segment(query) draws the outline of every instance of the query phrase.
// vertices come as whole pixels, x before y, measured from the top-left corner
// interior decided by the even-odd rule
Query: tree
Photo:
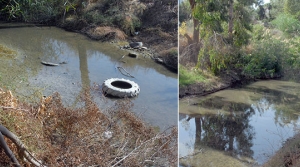
[[[200,40],[199,35],[199,28],[200,24],[199,20],[195,18],[195,14],[196,0],[189,0],[190,6],[193,13],[193,25],[194,23],[193,27],[194,25],[193,32],[193,42],[195,43],[199,43]]]
[[[185,21],[190,19],[191,15],[192,14],[190,5],[188,1],[184,1],[180,3],[179,6],[179,22],[181,23]]]
[[[199,53],[198,62],[197,66],[203,69],[210,69],[214,74],[218,74],[221,70],[228,67],[231,63],[232,57],[230,56],[235,56],[236,54],[243,45],[247,44],[250,38],[248,31],[252,30],[251,29],[251,21],[250,8],[252,8],[253,4],[258,4],[260,0],[217,0],[213,1],[209,0],[196,0],[193,8],[192,9],[194,19],[197,19],[202,26],[197,28],[200,30],[201,48]]]
[[[300,15],[299,10],[300,12],[300,5],[299,0],[286,0],[284,4],[284,12],[295,16]]]
[[[249,12],[245,9],[248,7],[254,4],[258,4],[259,2],[259,0],[238,0],[235,2],[232,0],[228,0],[229,8],[228,12],[229,17],[228,24],[228,37],[230,42],[233,42],[234,39],[233,34],[234,32],[232,31],[235,31],[235,36],[240,35],[242,35],[242,33],[246,33],[246,30],[250,30],[250,19]],[[242,22],[242,24],[237,23],[239,22]],[[240,30],[242,32],[236,32]],[[248,40],[244,40],[242,41],[246,41]],[[239,25],[238,27],[236,26]]]
[[[263,6],[261,5],[259,5],[259,6],[258,12],[259,20],[263,20],[266,16],[265,15],[265,10]]]
[[[281,4],[285,4],[285,1],[287,0],[270,0],[270,7],[271,5],[270,15],[272,16],[271,19],[272,19],[276,18],[279,14],[284,12],[284,5]]]

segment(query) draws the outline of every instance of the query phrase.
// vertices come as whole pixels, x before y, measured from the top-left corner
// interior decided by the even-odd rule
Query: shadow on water
[[[231,159],[235,165],[256,164],[262,164],[281,147],[283,141],[297,133],[299,121],[299,113],[298,108],[300,107],[299,98],[300,92],[299,88],[300,84],[278,81],[261,81],[242,88],[225,90],[203,97],[191,99],[187,99],[180,101],[180,106],[183,105],[180,109],[179,142],[179,152],[181,157],[180,162],[182,166],[192,166],[198,164],[211,166],[213,164],[206,164],[202,162],[210,161],[216,166],[223,166],[222,162],[218,163],[222,156],[230,156],[225,159]],[[216,158],[212,159],[213,155]]]

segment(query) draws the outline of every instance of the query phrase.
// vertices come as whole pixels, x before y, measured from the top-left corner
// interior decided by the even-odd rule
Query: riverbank
[[[179,98],[183,98],[187,96],[191,96],[195,95],[199,96],[203,96],[222,90],[233,86],[237,84],[246,83],[250,82],[250,79],[249,81],[240,79],[243,78],[235,72],[231,71],[229,71],[219,76],[210,75],[206,75],[206,77],[203,81],[199,81],[195,83],[186,85],[179,85]]]
[[[132,103],[129,100],[119,101],[113,106],[105,110],[100,110],[90,96],[89,89],[82,93],[81,98],[82,107],[77,108],[65,107],[62,103],[60,95],[56,93],[50,96],[42,97],[39,102],[29,104],[18,99],[8,90],[0,89],[1,104],[0,113],[0,123],[21,139],[25,147],[34,157],[40,163],[47,166],[79,166],[92,165],[96,164],[100,166],[115,166],[119,165],[124,166],[177,166],[177,127],[172,127],[164,132],[158,132],[152,127],[146,125],[141,119],[131,112]],[[25,150],[20,150],[12,141],[6,140],[9,147],[13,152],[22,166],[35,166],[22,159],[22,152]],[[4,166],[8,166],[12,165],[9,159],[1,148],[0,153],[0,164]]]
[[[278,166],[293,167],[300,166],[300,133],[299,133],[285,141],[283,144],[283,145],[280,150],[276,151],[276,153],[261,167],[269,167]]]
[[[57,20],[56,26],[60,27],[69,31],[75,31],[83,34],[94,40],[111,42],[115,44],[121,49],[125,49],[131,52],[133,51],[141,56],[151,58],[156,62],[163,65],[173,72],[177,73],[178,68],[177,35],[177,4],[174,2],[154,2],[156,3],[148,2],[143,2],[134,5],[124,0],[123,4],[122,11],[118,11],[118,13],[125,12],[126,17],[124,23],[120,19],[120,23],[113,23],[112,25],[100,24],[95,23],[97,19],[92,19],[91,23],[88,20],[74,14],[71,14],[63,19]],[[98,10],[102,3],[97,1],[95,2],[91,2],[85,7],[83,7],[84,13],[102,14]],[[131,42],[142,42],[144,49],[136,49],[128,47]],[[132,10],[123,9],[131,6]],[[140,14],[136,13],[137,10],[142,10]],[[113,16],[107,15],[108,19]],[[138,23],[134,22],[138,21]]]
[[[173,72],[177,73],[178,68],[177,43],[177,32],[178,28],[177,13],[177,0],[159,2],[143,1],[140,2],[127,0],[115,1],[100,0],[98,1],[68,1],[65,3],[58,1],[50,1],[43,3],[22,3],[6,2],[0,3],[0,8],[4,8],[1,14],[0,20],[4,21],[33,23],[38,24],[56,26],[66,30],[81,33],[93,40],[102,41],[108,41],[116,44],[120,48],[124,49],[132,42],[143,42],[143,53],[139,50],[133,50],[139,54],[144,57],[149,57],[158,63],[163,65]],[[15,13],[8,8],[10,7],[20,11]],[[46,11],[41,14],[44,10]],[[130,52],[134,51],[131,49]]]
[[[26,101],[30,103],[35,111],[43,96],[47,97],[52,96],[54,92],[60,92],[63,103],[66,101],[71,105],[62,106],[65,108],[57,110],[57,114],[70,109],[69,115],[59,116],[59,118],[75,119],[69,122],[80,122],[75,120],[81,116],[90,115],[78,110],[93,109],[90,107],[84,106],[86,103],[80,94],[85,86],[89,85],[98,90],[91,91],[92,96],[96,98],[94,104],[101,109],[98,114],[102,113],[106,115],[109,110],[118,112],[117,106],[125,109],[124,102],[132,107],[127,110],[127,114],[132,115],[136,114],[144,118],[137,122],[135,119],[128,119],[123,116],[107,115],[108,119],[93,122],[87,117],[86,119],[91,122],[91,127],[78,132],[77,137],[84,137],[85,130],[89,130],[101,126],[96,123],[103,122],[104,126],[99,128],[100,131],[88,136],[91,137],[100,136],[85,142],[92,146],[86,145],[84,149],[89,148],[93,148],[97,143],[98,138],[102,142],[104,129],[105,130],[110,128],[106,121],[111,121],[121,123],[121,118],[125,118],[129,123],[135,124],[127,129],[121,125],[117,125],[122,132],[124,136],[115,136],[116,138],[111,141],[117,143],[105,143],[104,147],[108,149],[106,151],[113,154],[124,151],[123,148],[127,151],[144,142],[147,146],[149,150],[152,139],[148,142],[141,137],[135,136],[135,141],[131,141],[131,133],[139,129],[134,126],[144,126],[153,130],[154,134],[154,138],[161,138],[160,134],[169,135],[162,131],[171,126],[162,125],[159,132],[158,124],[153,124],[152,120],[159,122],[166,123],[172,116],[171,125],[177,123],[177,102],[177,75],[172,73],[148,59],[134,59],[126,56],[121,60],[125,62],[119,61],[125,51],[119,50],[109,43],[102,43],[89,40],[80,34],[65,31],[55,27],[29,27],[7,28],[1,29],[1,45],[6,46],[2,53],[7,53],[1,55],[2,64],[1,81],[1,86],[11,90],[13,95],[18,97],[17,101],[21,103]],[[58,125],[53,129],[58,129],[51,138],[46,140],[51,142],[49,146],[45,146],[39,147],[44,143],[33,142],[42,137],[45,129],[38,129],[44,126],[38,121],[42,121],[48,116],[34,118],[34,113],[31,113],[31,107],[25,108],[19,105],[17,109],[25,109],[30,111],[22,113],[12,110],[5,110],[1,116],[12,116],[3,118],[11,121],[6,124],[1,119],[1,123],[19,136],[24,141],[30,152],[41,155],[39,150],[52,152],[48,148],[56,147],[56,139],[61,142],[57,148],[64,148],[68,147],[65,142],[73,142],[61,135],[66,134],[58,127],[70,124],[56,118],[51,119],[57,121]],[[123,67],[136,77],[131,80],[137,80],[142,90],[138,98],[133,98],[129,100],[113,99],[109,99],[102,96],[100,84],[106,79],[112,77],[124,77],[115,68],[116,65]],[[148,161],[137,161],[147,164],[160,164],[164,166],[170,166],[163,164],[169,161],[160,156],[154,156],[152,160]],[[41,60],[52,62],[60,62],[65,61],[68,63],[53,67],[45,66],[41,64]],[[73,146],[74,150],[70,150],[70,157],[67,161],[71,163],[72,155],[79,154]],[[91,155],[91,156],[107,158],[111,155],[99,152],[100,155]],[[23,131],[28,127],[32,127],[31,131],[24,135]],[[84,164],[88,164],[83,157],[80,161]],[[171,140],[177,140],[176,136],[169,136]],[[71,112],[82,114],[78,117],[72,114]],[[155,91],[164,92],[163,97]],[[59,151],[55,151],[69,154],[66,150]],[[153,99],[154,105],[147,103]],[[160,110],[157,104],[164,106]],[[9,115],[9,113],[15,113],[21,115]],[[149,123],[157,127],[149,127]],[[5,108],[11,106],[2,104]],[[65,155],[59,155],[59,160]],[[131,162],[133,156],[128,156]],[[174,154],[178,150],[174,147]],[[121,135],[118,131],[113,133]],[[112,166],[104,164],[99,166]],[[28,117],[21,114],[29,114]],[[14,54],[9,53],[11,49]],[[123,141],[116,141],[123,138]],[[36,129],[32,125],[37,125]],[[63,166],[59,164],[54,166]],[[156,112],[157,116],[153,116]],[[139,148],[135,151],[139,152]],[[76,164],[73,166],[81,166]]]

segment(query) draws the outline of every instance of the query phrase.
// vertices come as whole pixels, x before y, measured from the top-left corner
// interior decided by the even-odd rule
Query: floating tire
[[[120,78],[112,78],[104,81],[104,82],[102,85],[102,91],[106,94],[111,95],[117,97],[122,97],[120,98],[127,97],[134,97],[138,95],[140,91],[140,89],[138,85],[134,82],[126,79]]]

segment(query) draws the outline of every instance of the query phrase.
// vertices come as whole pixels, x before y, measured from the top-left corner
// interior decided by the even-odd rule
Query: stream
[[[4,56],[0,54],[1,58],[0,67],[0,82],[3,87],[13,90],[19,98],[31,102],[38,100],[43,96],[50,96],[55,92],[59,92],[65,105],[68,106],[76,106],[80,95],[84,87],[90,86],[99,88],[101,90],[101,86],[105,79],[112,78],[122,78],[129,79],[135,82],[139,85],[141,90],[139,95],[131,100],[134,105],[132,111],[141,116],[146,122],[163,130],[173,125],[177,125],[178,90],[177,74],[170,72],[164,67],[156,63],[149,58],[141,56],[137,58],[133,58],[126,56],[120,61],[121,57],[128,54],[128,51],[121,50],[113,44],[100,42],[91,40],[85,36],[77,33],[65,31],[55,27],[39,27],[35,26],[31,27],[14,24],[0,24],[0,45],[7,47],[16,51],[16,53],[9,56]],[[100,109],[104,109],[113,105],[119,98],[104,98],[101,91],[93,91],[93,96]],[[123,67],[127,71],[136,78],[129,78],[121,74],[117,66]],[[54,67],[42,65],[41,61],[56,63],[67,62]]]
[[[180,100],[179,105],[179,154],[181,166],[250,166],[258,166],[264,163],[278,150],[287,139],[299,133],[300,123],[299,114],[300,116],[300,83],[288,81],[272,80],[260,81],[239,88],[235,88],[223,90],[203,97],[188,97]]]

